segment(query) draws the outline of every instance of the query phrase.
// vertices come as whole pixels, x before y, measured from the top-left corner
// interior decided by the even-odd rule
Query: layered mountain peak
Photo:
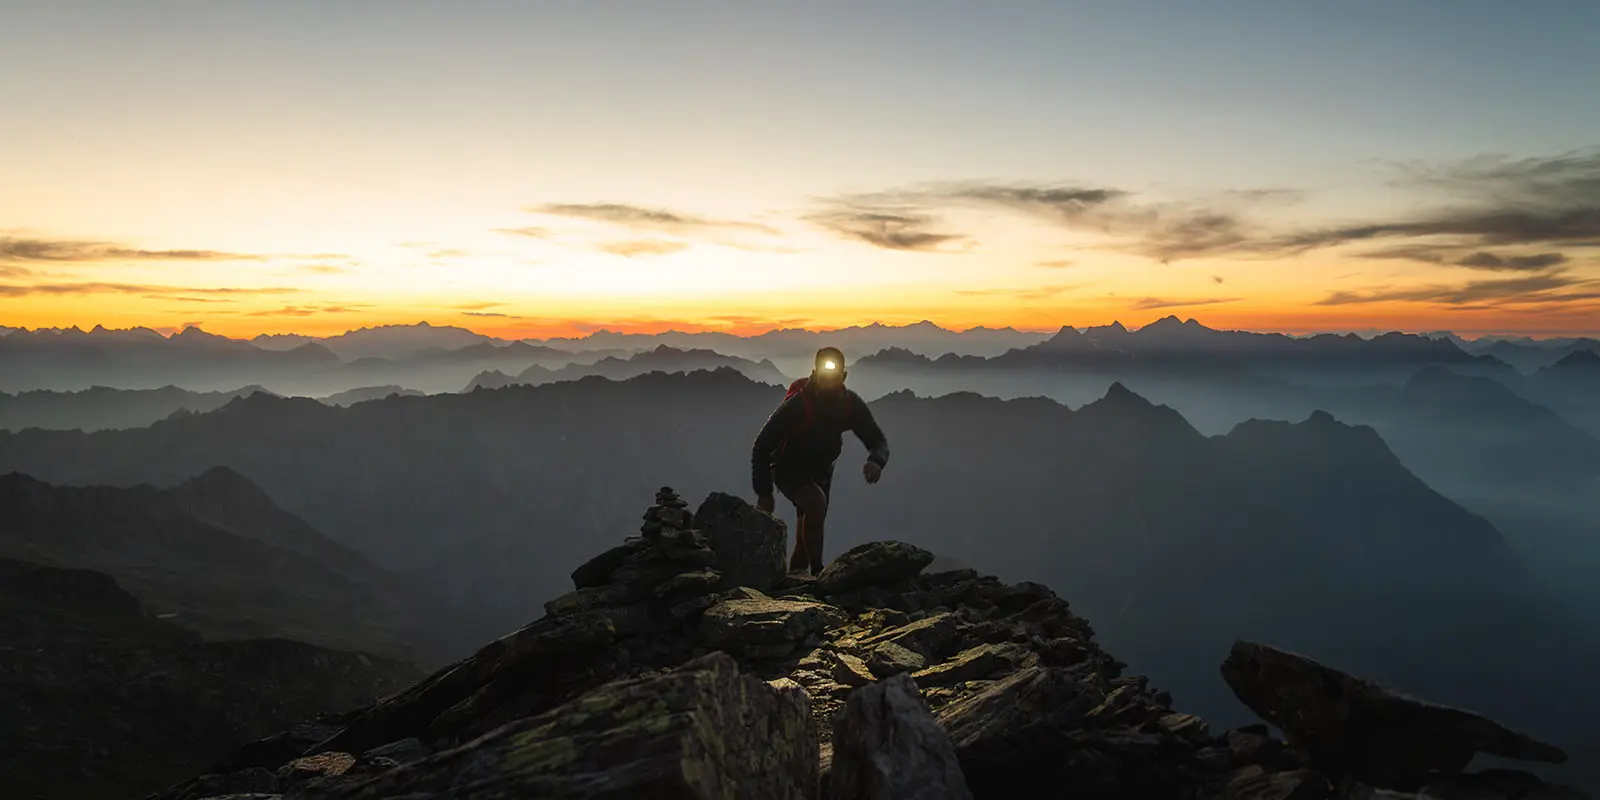
[[[1600,352],[1593,350],[1584,349],[1576,350],[1562,358],[1553,365],[1552,369],[1561,370],[1586,371],[1584,372],[1600,370]]]
[[[152,799],[171,800],[250,790],[312,800],[424,796],[469,786],[473,796],[622,797],[630,796],[721,797],[735,784],[743,796],[791,799],[895,797],[1010,798],[1048,786],[1065,795],[1091,797],[1229,797],[1436,796],[1448,790],[1487,797],[1507,773],[1462,774],[1475,752],[1550,763],[1567,759],[1562,750],[1468,711],[1431,706],[1306,657],[1259,643],[1238,641],[1221,661],[1221,677],[1241,701],[1301,745],[1292,748],[1258,724],[1223,731],[1173,706],[1173,699],[1102,649],[1093,627],[1050,588],[1036,583],[1010,584],[968,568],[929,572],[934,554],[906,541],[870,541],[842,552],[816,576],[784,573],[784,524],[733,496],[713,492],[694,511],[667,486],[645,512],[641,532],[593,556],[571,571],[572,590],[546,602],[543,615],[415,686],[317,728],[297,728],[244,748],[202,775]],[[1396,746],[1371,748],[1369,713],[1376,715]],[[1521,788],[1552,789],[1519,773]]]

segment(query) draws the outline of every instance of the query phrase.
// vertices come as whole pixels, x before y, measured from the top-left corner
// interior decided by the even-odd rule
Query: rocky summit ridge
[[[1049,588],[1033,583],[1007,584],[969,569],[927,572],[934,555],[907,542],[873,542],[849,549],[814,577],[784,574],[784,523],[730,495],[713,493],[692,513],[674,491],[663,486],[640,532],[575,569],[573,591],[546,603],[545,615],[399,693],[354,712],[316,719],[249,746],[151,800],[330,800],[482,798],[998,798],[1045,796],[1084,798],[1582,798],[1518,770],[1464,771],[1476,752],[1554,763],[1566,759],[1560,750],[1466,711],[1434,706],[1271,646],[1240,641],[1221,664],[1221,675],[1244,703],[1286,735],[1280,741],[1265,724],[1216,731],[1101,649],[1092,626]]]

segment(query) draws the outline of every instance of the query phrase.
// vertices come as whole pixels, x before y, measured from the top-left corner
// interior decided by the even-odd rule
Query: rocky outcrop
[[[696,659],[671,672],[612,682],[545,713],[508,723],[464,745],[446,750],[403,769],[392,769],[367,779],[325,785],[300,794],[343,800],[376,800],[380,798],[514,797],[563,798],[632,797],[804,800],[817,797],[819,754],[814,725],[802,695],[783,693],[741,672],[731,657],[718,653]]]
[[[842,800],[968,800],[972,797],[947,733],[932,716],[915,683],[903,673],[852,692],[834,727],[830,783],[833,797]]]
[[[1394,785],[1461,773],[1478,753],[1523,760],[1562,763],[1567,755],[1559,748],[1514,731],[1477,714],[1400,695],[1370,681],[1352,676],[1306,657],[1261,644],[1237,642],[1221,667],[1222,675],[1237,697],[1256,713],[1283,730],[1316,768],[1332,776],[1349,776],[1378,785]]]
[[[744,586],[763,591],[768,589],[784,575],[786,528],[780,520],[753,507],[738,497],[721,493],[711,493],[695,512],[692,526],[704,532],[711,547],[718,555],[716,566],[723,572],[729,587]]]
[[[935,559],[932,553],[912,545],[900,542],[879,542],[860,545],[846,551],[825,567],[817,577],[815,589],[820,592],[831,594],[876,585],[889,584],[916,576]]]
[[[724,588],[726,577],[742,570],[699,525],[767,517],[728,495],[715,495],[683,530],[651,512],[659,526],[593,558],[573,572],[574,592],[549,602],[546,615],[411,688],[336,721],[336,731],[312,744],[306,734],[264,745],[159,800],[189,800],[193,786],[241,786],[270,773],[286,800],[532,796],[591,798],[649,794],[663,797],[1000,798],[1036,795],[1041,787],[1074,798],[1399,798],[1445,780],[1459,797],[1522,797],[1529,785],[1549,789],[1527,775],[1437,776],[1430,785],[1332,769],[1324,757],[1332,744],[1308,750],[1272,738],[1264,725],[1216,732],[1099,648],[1093,628],[1046,586],[1007,583],[968,569],[930,573],[917,549],[894,541],[862,545],[834,570],[835,579],[772,578],[767,589]],[[752,552],[769,578],[771,549],[757,536],[723,537],[736,552]],[[1301,697],[1315,709],[1320,685],[1283,686],[1282,709]],[[376,755],[404,751],[409,764]],[[284,757],[289,740],[304,749]]]

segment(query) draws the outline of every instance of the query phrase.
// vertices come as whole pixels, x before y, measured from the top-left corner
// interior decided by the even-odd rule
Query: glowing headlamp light
[[[826,370],[833,370],[837,368],[836,362],[832,360],[828,360],[823,363],[823,368]]]

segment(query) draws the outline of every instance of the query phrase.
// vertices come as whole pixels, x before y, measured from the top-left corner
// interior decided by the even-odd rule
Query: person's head
[[[842,352],[835,347],[823,347],[817,352],[810,381],[821,391],[841,391],[844,386],[844,381],[847,373]]]

